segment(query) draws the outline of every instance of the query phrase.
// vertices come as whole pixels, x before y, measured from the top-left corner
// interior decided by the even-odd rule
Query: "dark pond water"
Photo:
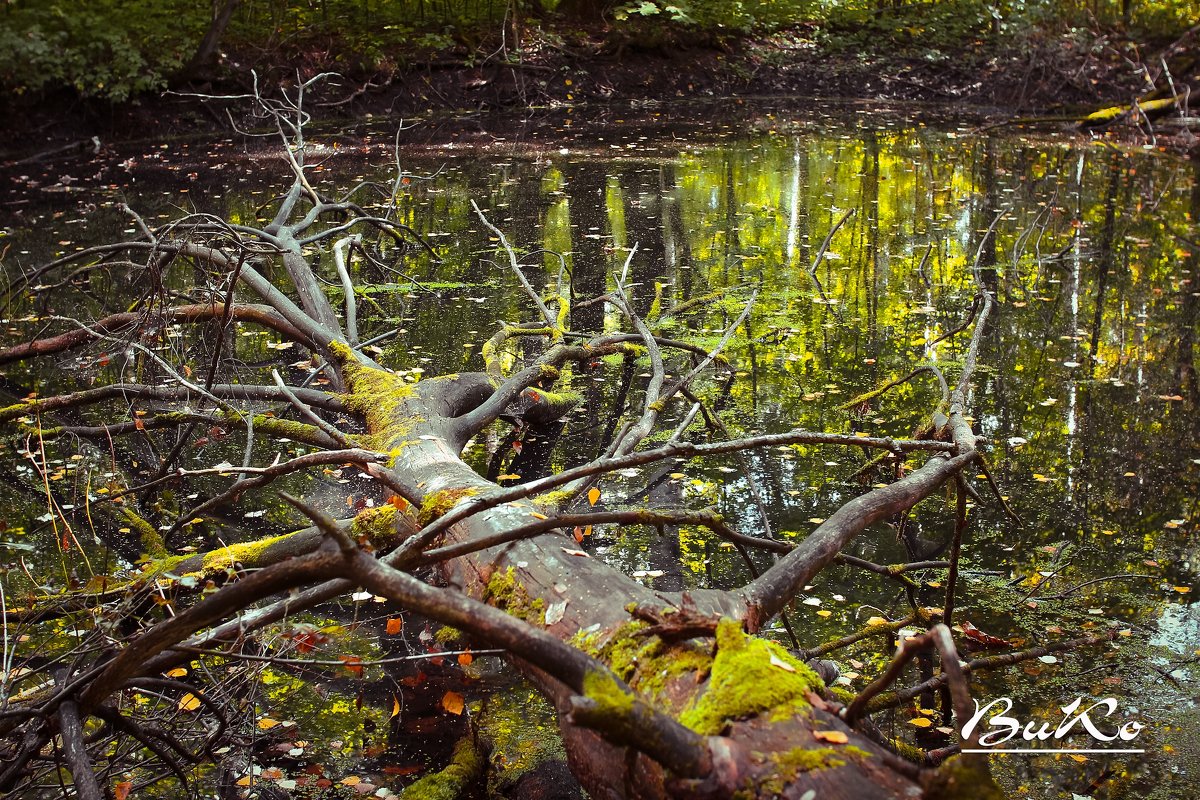
[[[1195,342],[1200,311],[1200,167],[1157,152],[1068,137],[992,132],[851,108],[827,118],[764,105],[549,112],[527,121],[479,118],[419,125],[401,135],[405,186],[394,213],[431,242],[441,260],[414,249],[397,263],[404,275],[359,263],[364,338],[401,327],[402,335],[378,343],[378,361],[415,377],[482,368],[480,349],[499,321],[532,320],[528,301],[496,257],[495,243],[469,209],[474,199],[526,256],[532,278],[554,278],[564,257],[577,301],[604,293],[636,244],[628,269],[637,309],[644,314],[707,297],[665,329],[711,346],[758,289],[746,326],[727,349],[735,379],[700,386],[734,433],[800,428],[905,437],[921,424],[940,399],[928,373],[846,411],[847,401],[929,362],[955,380],[966,343],[963,335],[935,342],[966,319],[975,292],[970,267],[976,257],[1000,301],[987,329],[974,398],[975,421],[999,487],[1024,524],[1007,519],[984,480],[977,481],[983,502],[971,506],[959,616],[1023,648],[1119,627],[1118,645],[1034,660],[982,678],[977,697],[1015,697],[1023,718],[1058,720],[1057,707],[1079,697],[1116,697],[1119,712],[1145,721],[1140,756],[1013,756],[997,759],[997,770],[1019,797],[1189,797],[1199,763],[1196,718],[1200,616],[1194,609],[1200,458]],[[132,232],[122,200],[154,222],[194,209],[253,224],[287,179],[272,152],[227,140],[157,144],[89,163],[33,170],[17,184],[2,250],[9,276],[52,255]],[[746,533],[763,530],[757,491],[776,535],[800,538],[845,501],[881,479],[857,450],[787,447],[723,461],[681,462],[664,471],[618,475],[601,487],[608,496],[715,505]],[[586,546],[660,589],[731,585],[747,580],[743,564],[703,531],[685,528],[664,537],[647,530],[597,530]],[[839,637],[878,615],[903,615],[908,605],[894,582],[839,566],[820,576],[789,615],[804,647]],[[645,364],[600,363],[572,380],[585,402],[569,418],[549,463],[557,470],[597,454],[612,436],[614,411],[639,399]],[[314,176],[331,189],[366,179],[391,180],[393,127],[370,120],[314,136],[323,165]],[[372,739],[357,728],[362,713],[381,725],[392,710],[392,692],[369,695],[367,712],[320,703],[283,710],[353,747]],[[39,564],[36,548],[50,541],[39,508],[10,486],[6,560]],[[954,499],[950,494],[924,502],[905,523],[905,534],[936,550],[953,528]],[[881,564],[908,560],[895,527],[878,526],[853,544],[850,554]],[[889,650],[876,642],[838,657],[847,683],[861,689],[876,673]],[[470,455],[481,470],[509,472],[507,432],[498,427],[476,440]],[[237,354],[248,364],[299,359],[246,329]],[[86,315],[116,305],[128,286],[92,287],[67,314]],[[573,329],[599,331],[621,324],[611,307],[575,305]],[[35,297],[9,309],[10,341],[33,330],[25,314],[48,311]],[[12,368],[9,384],[51,394],[56,379]],[[68,480],[78,471],[62,441],[48,455]],[[265,497],[247,501],[280,531],[287,525]],[[14,484],[32,477],[16,446],[8,448]],[[814,273],[808,271],[832,226],[852,209]],[[72,369],[112,370],[95,348]],[[940,607],[939,574],[920,602]],[[892,720],[896,732],[910,730],[911,707]],[[214,448],[196,453],[192,466],[215,460]],[[278,676],[276,698],[299,689]],[[377,655],[388,643],[368,640],[363,651]]]

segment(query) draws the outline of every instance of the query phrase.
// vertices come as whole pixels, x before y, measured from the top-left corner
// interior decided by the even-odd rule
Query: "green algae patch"
[[[525,587],[516,580],[514,567],[509,566],[505,572],[496,571],[490,576],[483,599],[513,616],[534,624],[540,625],[544,623],[544,601],[540,598],[531,600]]]
[[[464,499],[481,493],[478,488],[469,487],[457,489],[445,489],[429,493],[423,500],[418,515],[419,523],[424,526],[438,519],[448,512]]]
[[[958,754],[948,759],[927,780],[924,797],[928,800],[1004,800],[1006,796],[996,783],[991,774],[986,755],[978,754]]]
[[[484,767],[484,759],[470,736],[462,738],[456,745],[450,763],[438,773],[424,777],[402,790],[399,795],[404,800],[454,800],[466,794],[467,790],[482,774]]]
[[[518,783],[522,776],[548,761],[565,761],[566,755],[558,732],[556,712],[540,693],[529,687],[518,687],[511,691],[493,693],[484,708],[479,723],[482,736],[491,743],[490,768],[488,772],[489,797],[504,796],[503,789]]]
[[[806,694],[819,690],[824,684],[813,670],[792,656],[778,644],[746,635],[737,621],[725,619],[719,623],[717,631],[717,648],[709,684],[703,695],[679,717],[683,724],[703,735],[719,735],[731,721],[769,711],[773,721],[804,712],[810,706]]]

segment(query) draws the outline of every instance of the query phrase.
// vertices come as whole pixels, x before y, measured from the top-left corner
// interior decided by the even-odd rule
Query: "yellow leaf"
[[[239,779],[236,783],[239,786],[247,787],[252,785],[252,777],[248,775]]]
[[[538,512],[531,512],[531,516],[536,519],[543,520],[547,520],[548,518],[547,516]]]
[[[826,617],[831,616],[832,612],[825,609],[821,609],[816,612],[816,614],[821,617]]]
[[[916,727],[923,728],[932,727],[932,722],[928,719],[923,717],[919,717],[908,720],[908,724]]]
[[[279,721],[268,717],[264,717],[257,722],[257,725],[260,730],[268,730],[279,725]]]
[[[601,496],[600,490],[593,486],[588,492],[587,498],[591,506],[594,506],[599,500]]]
[[[848,738],[845,733],[838,731],[832,731],[818,730],[813,732],[813,735],[816,740],[835,744],[844,744],[848,742]]]
[[[177,677],[182,677],[188,674],[188,670],[182,667],[178,667],[170,670],[165,673],[166,676],[174,678]]]
[[[354,786],[362,782],[361,778],[357,776],[348,776],[340,781],[341,784],[347,786]]]
[[[201,706],[201,702],[197,696],[189,692],[182,697],[178,705],[179,710],[187,712],[195,711],[197,709]]]
[[[1190,593],[1192,588],[1185,586],[1174,586],[1173,588],[1175,592],[1183,594]]]
[[[397,696],[394,693],[393,697],[394,701],[391,718],[395,718],[400,714],[401,710],[401,706]]]

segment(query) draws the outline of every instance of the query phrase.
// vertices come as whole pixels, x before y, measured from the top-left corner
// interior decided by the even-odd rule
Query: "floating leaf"
[[[393,708],[391,714],[391,718],[394,718],[400,715],[401,710],[401,706],[397,695],[393,694],[394,703],[393,704]]]
[[[447,691],[441,701],[442,708],[449,713],[456,715],[461,715],[464,708],[464,699],[461,694],[451,691]]]
[[[342,663],[344,668],[349,672],[356,677],[362,677],[363,671],[362,659],[358,656],[340,656],[339,659]]]
[[[176,678],[186,676],[188,673],[188,669],[181,667],[177,667],[166,672],[165,675],[168,677]]]
[[[126,800],[130,793],[133,785],[132,781],[122,781],[115,784],[113,788],[115,800]]]
[[[548,518],[546,515],[538,512],[531,512],[531,516],[536,519],[543,520],[547,520]]]
[[[198,697],[194,694],[189,692],[182,697],[178,705],[179,710],[187,712],[194,711],[200,707],[202,703]]]
[[[928,719],[923,717],[919,717],[908,720],[908,724],[920,728],[926,728],[931,727],[933,723]]]
[[[469,652],[463,652],[458,655],[457,660],[460,666],[469,666],[473,661],[473,655]]]
[[[592,487],[588,492],[587,497],[590,506],[595,506],[601,496],[600,490],[596,487]]]
[[[388,618],[386,625],[386,631],[387,635],[396,635],[400,634],[403,628],[403,619],[399,617]]]
[[[562,548],[563,552],[569,555],[579,557],[590,558],[589,554],[584,551],[572,549]]]
[[[832,731],[818,730],[813,732],[814,739],[828,743],[839,744],[844,744],[848,742],[848,736],[844,733],[840,731]]]
[[[279,721],[269,717],[265,717],[257,721],[257,725],[260,730],[268,730],[279,725]]]

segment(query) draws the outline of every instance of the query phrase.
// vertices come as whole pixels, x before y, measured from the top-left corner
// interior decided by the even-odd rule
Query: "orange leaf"
[[[340,656],[339,658],[342,662],[345,669],[347,669],[350,673],[356,677],[362,677],[363,673],[362,659],[357,656]]]
[[[144,421],[139,417],[134,419],[135,430],[142,431],[146,428],[145,427]]]
[[[577,543],[582,543],[584,537],[583,530],[579,525],[574,528],[574,538]]]
[[[817,730],[813,732],[814,738],[820,741],[836,744],[844,744],[848,742],[848,738],[845,733],[838,731]]]
[[[400,703],[397,696],[395,694],[393,695],[394,701],[393,709],[391,714],[391,718],[395,718],[400,714],[401,708]]]
[[[132,781],[122,781],[114,784],[114,794],[115,800],[126,800],[128,797],[132,788]]]
[[[405,498],[397,494],[393,494],[389,499],[389,503],[397,509],[401,511],[406,511],[410,504]]]
[[[467,666],[471,664],[473,660],[473,655],[469,652],[465,652],[458,655],[458,661],[459,665],[463,666]]]
[[[588,492],[587,498],[591,506],[594,506],[599,500],[601,496],[600,490],[593,486]]]
[[[386,623],[386,631],[387,635],[396,635],[401,633],[403,626],[403,619],[399,617],[392,618],[389,618]]]
[[[462,695],[452,691],[447,691],[441,700],[441,705],[445,711],[455,715],[461,715],[464,708],[464,699]]]

